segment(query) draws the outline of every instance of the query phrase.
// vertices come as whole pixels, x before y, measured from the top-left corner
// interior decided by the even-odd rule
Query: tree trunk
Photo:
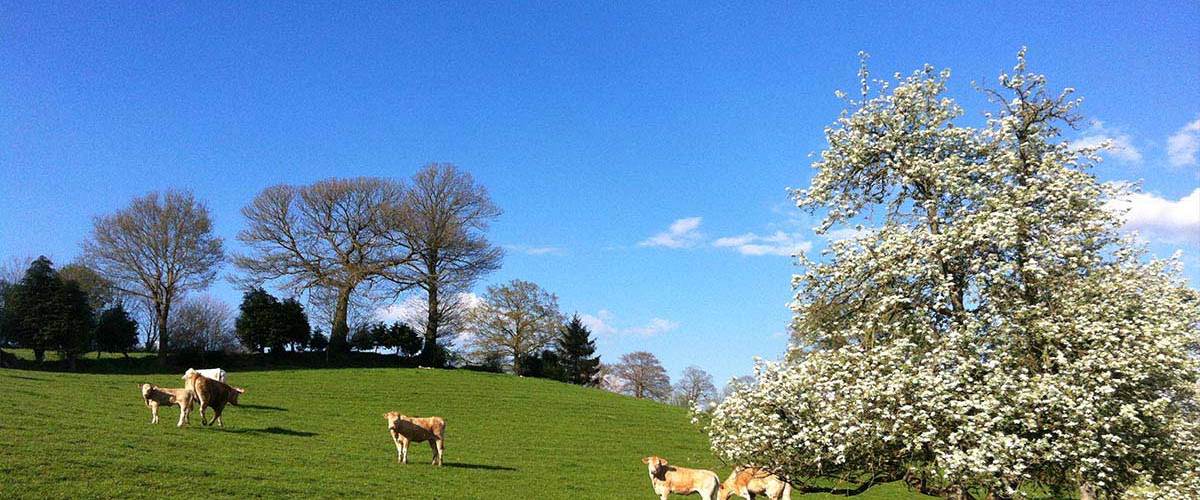
[[[169,314],[169,303],[164,302],[155,304],[156,320],[156,327],[158,330],[158,364],[164,367],[167,363],[166,357],[169,350],[169,334],[167,325]]]
[[[438,287],[436,283],[431,283],[427,291],[427,315],[424,335],[425,337],[421,355],[423,359],[422,364],[433,366],[435,363],[435,351],[437,344],[438,329],[440,321]]]
[[[332,325],[329,345],[327,349],[337,354],[341,354],[348,351],[348,341],[347,341],[349,330],[347,320],[350,294],[352,290],[351,288],[345,288],[338,291],[338,293]]]
[[[40,348],[35,348],[34,351],[35,361],[40,364],[44,361],[45,354],[45,350]]]
[[[515,375],[521,376],[520,365],[520,355],[514,355],[513,358],[513,364],[512,362],[514,376]]]

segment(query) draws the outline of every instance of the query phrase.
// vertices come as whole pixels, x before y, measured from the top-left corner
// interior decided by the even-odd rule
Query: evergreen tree
[[[329,340],[320,329],[316,329],[310,338],[308,346],[311,351],[322,352],[326,350],[328,346]]]
[[[384,348],[395,349],[396,356],[400,357],[402,353],[409,355],[416,354],[421,348],[422,340],[415,330],[405,323],[397,321],[389,326],[382,323],[377,324],[372,330],[376,345]]]
[[[590,331],[583,323],[577,313],[561,330],[556,347],[558,362],[561,368],[561,375],[559,379],[569,383],[587,386],[595,386],[599,384],[600,362],[600,357],[594,355],[596,347]]]
[[[294,351],[307,344],[312,334],[311,327],[303,306],[294,298],[288,298],[278,304],[279,326],[279,336],[272,345],[273,352],[276,349],[282,350],[284,345],[288,345]]]
[[[138,322],[131,318],[121,302],[117,304],[101,313],[98,319],[95,334],[97,349],[97,357],[102,352],[121,353],[128,359],[128,351],[138,343]]]
[[[359,351],[369,351],[375,348],[376,344],[376,340],[373,334],[371,325],[360,325],[354,329],[353,333],[349,338],[348,348]]]
[[[263,352],[268,348],[283,344],[277,340],[281,337],[282,323],[280,319],[281,306],[278,300],[262,288],[255,288],[245,293],[243,300],[239,308],[240,313],[235,324],[235,328],[238,339],[246,348],[256,352]]]
[[[76,357],[87,349],[90,343],[94,317],[86,295],[76,282],[64,282],[53,267],[52,261],[43,256],[33,262],[20,282],[12,287],[6,301],[6,316],[13,339],[19,346],[33,349],[36,361],[43,361],[45,351],[53,349],[59,352],[73,370]]]

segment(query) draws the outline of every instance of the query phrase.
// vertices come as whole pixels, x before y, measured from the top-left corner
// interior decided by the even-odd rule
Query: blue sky
[[[810,220],[790,205],[784,188],[805,186],[811,174],[807,155],[823,147],[822,130],[842,108],[833,90],[856,88],[857,51],[868,51],[875,75],[912,71],[925,63],[954,69],[953,91],[975,120],[984,108],[970,81],[991,83],[1026,44],[1032,69],[1048,74],[1053,87],[1075,86],[1093,125],[1072,134],[1084,141],[1107,137],[1121,146],[1096,173],[1104,180],[1141,180],[1148,194],[1135,201],[1136,221],[1160,256],[1183,249],[1189,279],[1200,284],[1200,85],[1200,4],[1195,2],[1118,4],[1066,3],[799,5],[784,3],[565,3],[543,6],[297,5],[167,4],[148,6],[8,2],[0,11],[0,258],[45,254],[64,264],[75,258],[93,216],[110,212],[148,190],[189,188],[210,205],[220,233],[236,251],[241,207],[267,185],[360,175],[407,177],[427,161],[453,162],[475,174],[505,211],[490,235],[510,250],[502,268],[486,282],[529,279],[558,294],[564,310],[591,315],[607,362],[635,349],[659,355],[673,378],[688,364],[700,365],[722,381],[752,371],[752,356],[777,357],[784,351],[793,264],[778,245],[822,247]],[[239,293],[222,282],[211,293],[235,304]]]

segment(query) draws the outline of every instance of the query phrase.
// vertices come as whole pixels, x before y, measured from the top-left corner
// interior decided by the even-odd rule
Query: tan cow
[[[739,467],[732,472],[721,488],[720,500],[727,500],[731,495],[735,495],[752,500],[761,495],[771,500],[780,500],[784,499],[791,500],[791,485],[781,479],[776,475],[762,469],[750,467]]]
[[[703,500],[717,500],[721,485],[719,478],[716,473],[707,470],[691,469],[670,465],[665,459],[655,456],[642,458],[643,463],[647,465],[653,489],[658,494],[662,500],[667,500],[669,494],[674,493],[682,495],[689,495],[694,492],[699,494]]]
[[[181,413],[177,426],[180,427],[189,421],[189,415],[195,400],[193,392],[185,388],[162,388],[152,384],[144,383],[139,385],[145,403],[152,410],[152,424],[157,424],[159,420],[158,412],[159,406],[170,406],[179,405]]]
[[[194,392],[200,405],[202,420],[202,425],[210,425],[214,422],[223,427],[222,413],[226,404],[238,405],[238,396],[246,391],[243,389],[230,386],[222,382],[205,377],[195,372],[190,372],[186,381],[186,387]],[[208,408],[213,408],[214,416],[211,421],[207,421],[204,411]]]
[[[389,412],[384,415],[388,423],[388,429],[397,449],[399,462],[407,464],[409,442],[423,442],[428,441],[433,453],[433,465],[441,466],[443,463],[445,423],[443,419],[435,416],[423,418],[409,417],[396,412]]]

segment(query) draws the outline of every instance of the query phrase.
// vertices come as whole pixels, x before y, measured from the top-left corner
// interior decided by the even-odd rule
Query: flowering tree
[[[1070,90],[1049,94],[1044,76],[1027,72],[1023,50],[1012,75],[1001,74],[999,90],[985,90],[997,108],[980,129],[954,123],[964,112],[945,92],[949,73],[928,67],[893,82],[871,81],[863,64],[861,95],[827,132],[828,147],[821,153],[810,188],[793,193],[800,209],[826,211],[820,230],[861,223],[876,228],[832,244],[820,261],[800,260],[805,272],[794,277],[795,346],[786,361],[759,365],[756,384],[738,389],[715,410],[709,429],[713,449],[727,461],[763,466],[797,482],[813,476],[872,481],[904,479],[923,492],[945,496],[1021,497],[1035,487],[1056,494],[1121,495],[1140,482],[1154,494],[1194,498],[1200,491],[1196,382],[1200,295],[1180,279],[1177,262],[1149,260],[1137,245],[1119,236],[1120,216],[1104,210],[1105,201],[1124,195],[1124,187],[1099,184],[1087,169],[1098,160],[1095,149],[1079,148],[1060,138],[1060,127],[1077,122]]]

